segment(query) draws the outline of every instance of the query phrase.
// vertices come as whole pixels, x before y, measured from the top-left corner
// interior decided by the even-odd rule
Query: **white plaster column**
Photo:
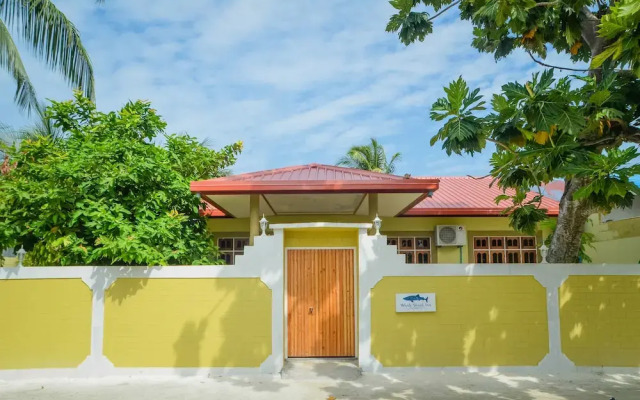
[[[371,354],[371,336],[372,328],[371,323],[372,319],[371,290],[382,277],[381,271],[373,269],[370,261],[375,262],[375,258],[380,256],[382,252],[381,246],[386,244],[386,236],[369,236],[366,229],[359,229],[359,278],[358,287],[359,291],[358,330],[358,358],[359,366],[363,372],[374,372],[383,368],[382,364]]]
[[[104,354],[103,350],[104,344],[104,322],[105,300],[105,292],[111,285],[115,281],[115,277],[109,275],[107,267],[95,267],[91,276],[82,276],[82,280],[92,291],[91,341],[91,349],[90,354],[79,367],[79,371],[84,374],[92,376],[100,376],[109,371],[114,369],[113,365]]]
[[[259,366],[262,373],[274,374],[279,373],[283,370],[285,356],[284,347],[284,335],[286,335],[284,312],[284,236],[283,229],[273,229],[273,235],[267,236],[256,236],[253,248],[246,248],[251,250],[256,249],[262,262],[262,268],[260,272],[260,279],[271,289],[272,301],[272,335],[272,354]]]
[[[573,362],[566,357],[562,351],[561,338],[560,315],[560,308],[559,289],[563,282],[568,276],[564,274],[550,273],[547,268],[544,273],[536,274],[535,278],[546,288],[547,312],[549,342],[549,352],[538,365],[548,371],[570,371],[575,370],[575,366]]]

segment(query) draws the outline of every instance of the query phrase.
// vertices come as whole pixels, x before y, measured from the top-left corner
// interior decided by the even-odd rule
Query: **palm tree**
[[[337,162],[337,166],[343,166],[360,169],[391,174],[395,169],[395,163],[401,159],[401,153],[395,153],[390,160],[387,160],[384,147],[377,142],[378,141],[371,137],[371,144],[359,146],[354,146],[349,149],[346,155]]]
[[[72,86],[80,88],[86,96],[95,99],[93,69],[88,54],[81,42],[79,33],[76,28],[50,0],[0,0],[0,67],[8,72],[16,83],[16,89],[14,99],[20,108],[29,112],[36,107],[38,103],[35,90],[31,82],[11,34],[12,31],[22,38],[38,58],[42,59],[51,69],[59,71]]]
[[[55,140],[59,139],[63,137],[63,133],[61,129],[55,126],[53,121],[46,114],[46,107],[41,103],[36,103],[35,109],[38,117],[37,121],[32,125],[18,129],[11,127],[0,122],[0,161],[6,158],[6,149],[2,149],[5,147],[15,146],[19,148],[22,141],[26,139],[35,139],[40,136],[45,136]]]

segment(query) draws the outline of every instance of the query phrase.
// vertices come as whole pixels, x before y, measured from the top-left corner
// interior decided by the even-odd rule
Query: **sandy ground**
[[[80,400],[205,399],[277,399],[281,400],[314,399],[496,399],[558,400],[573,399],[586,400],[593,399],[640,400],[640,374],[603,374],[587,373],[557,376],[551,375],[527,375],[438,372],[349,376],[344,376],[339,369],[325,370],[313,377],[279,376],[254,376],[207,378],[183,377],[153,378],[114,378],[34,381],[0,381],[0,400],[49,400],[76,399]]]

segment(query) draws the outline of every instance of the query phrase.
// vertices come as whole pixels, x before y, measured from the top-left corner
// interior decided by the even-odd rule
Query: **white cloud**
[[[409,172],[415,175],[462,174],[488,170],[487,158],[448,158],[439,147],[429,148],[428,141],[439,127],[427,117],[432,102],[442,94],[442,86],[461,75],[489,95],[509,80],[526,78],[536,66],[524,53],[511,56],[507,61],[495,63],[492,55],[479,53],[470,47],[471,29],[469,24],[452,16],[437,22],[433,33],[423,42],[406,47],[383,29],[393,10],[386,2],[337,0],[317,1],[243,0],[224,1],[194,0],[185,3],[171,0],[110,0],[100,7],[87,0],[56,1],[78,27],[95,64],[98,108],[105,110],[115,109],[132,99],[148,99],[167,121],[170,132],[186,132],[220,145],[239,140],[245,141],[245,150],[234,170],[238,172],[309,162],[332,163],[352,145],[367,142],[369,137],[378,137],[390,152],[402,151],[403,159],[398,172]],[[71,91],[57,74],[47,71],[41,63],[27,55],[25,61],[42,98],[69,99]],[[0,121],[19,125],[28,122],[12,103],[10,96],[0,97]],[[2,93],[13,92],[13,84],[6,75],[0,74]]]

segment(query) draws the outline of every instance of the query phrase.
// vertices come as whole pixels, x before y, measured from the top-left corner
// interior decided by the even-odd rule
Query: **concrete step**
[[[336,379],[350,381],[360,378],[362,374],[356,358],[289,358],[285,363],[282,373],[283,378],[299,380],[315,380]]]

